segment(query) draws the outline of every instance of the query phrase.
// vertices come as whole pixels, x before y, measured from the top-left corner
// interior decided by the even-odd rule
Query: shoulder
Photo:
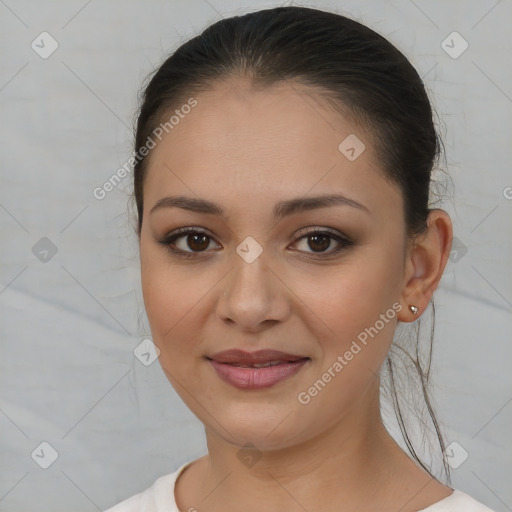
[[[142,511],[149,512],[179,512],[175,502],[174,489],[175,483],[177,478],[180,473],[189,463],[183,465],[174,472],[160,477],[149,487],[144,491],[134,495],[106,510],[103,512],[138,512]]]
[[[465,493],[456,489],[454,489],[453,493],[449,496],[438,502],[418,512],[494,512],[494,511]]]

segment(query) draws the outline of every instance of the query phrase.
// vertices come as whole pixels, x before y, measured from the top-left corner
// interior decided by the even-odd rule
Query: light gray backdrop
[[[129,177],[99,201],[92,193],[124,164],[131,154],[132,120],[142,80],[174,47],[219,18],[280,4],[272,1],[199,0],[151,1],[28,1],[0,0],[0,131],[1,314],[0,403],[1,452],[0,511],[100,511],[147,487],[158,477],[205,453],[203,427],[180,401],[156,361],[148,366],[144,346],[137,348],[149,332],[141,298],[136,243],[127,207]],[[398,0],[394,1],[320,1],[308,4],[348,14],[383,34],[405,52],[424,79],[439,114],[456,198],[443,204],[453,217],[457,241],[437,296],[438,311],[434,376],[439,418],[452,445],[453,485],[500,512],[512,510],[511,422],[512,418],[511,336],[512,318],[512,191],[511,155],[512,84],[510,63],[512,5],[509,0],[455,1]]]

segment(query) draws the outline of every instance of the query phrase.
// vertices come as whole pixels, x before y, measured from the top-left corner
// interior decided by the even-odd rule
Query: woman
[[[399,447],[383,425],[379,403],[381,368],[393,369],[390,353],[397,325],[416,321],[427,308],[443,273],[453,240],[450,218],[443,210],[429,208],[430,176],[441,148],[423,83],[409,61],[384,38],[363,25],[339,15],[308,8],[282,7],[219,21],[181,47],[163,63],[146,87],[137,125],[134,183],[144,302],[162,369],[181,398],[204,425],[209,453],[158,479],[150,488],[111,508],[109,512],[145,511],[298,510],[317,511],[483,511],[490,510],[461,491],[455,490],[436,479],[419,459],[413,460]]]

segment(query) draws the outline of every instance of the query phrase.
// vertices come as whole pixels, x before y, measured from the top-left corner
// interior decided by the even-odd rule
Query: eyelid
[[[318,232],[331,234],[345,239],[349,240],[349,238],[341,232],[333,228],[326,226],[319,226],[313,225],[315,226],[311,226],[303,227],[296,232],[302,236],[307,236],[307,235],[316,233]]]
[[[170,247],[171,242],[175,243],[174,242],[180,238],[187,235],[192,234],[203,234],[215,241],[218,245],[222,246],[216,239],[209,231],[203,228],[192,226],[187,226],[185,227],[178,228],[166,234],[159,238],[154,239],[159,243]],[[186,251],[186,253],[194,254],[192,251]],[[175,252],[181,252],[179,249]],[[198,251],[196,254],[200,254]]]

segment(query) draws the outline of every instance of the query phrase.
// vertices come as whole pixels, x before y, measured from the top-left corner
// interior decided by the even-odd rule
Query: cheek
[[[297,398],[318,428],[336,419],[341,411],[347,410],[356,398],[362,394],[375,379],[391,345],[397,321],[397,311],[400,307],[396,299],[398,288],[390,281],[391,269],[388,265],[380,265],[337,268],[330,276],[310,275],[302,279],[297,295],[304,298],[303,311],[312,311],[309,329],[318,346],[317,361],[309,377],[302,382]]]
[[[344,264],[334,267],[327,273],[324,268],[300,272],[299,277],[289,278],[293,284],[294,291],[304,304],[317,316],[319,323],[323,324],[327,332],[331,337],[338,334],[344,337],[353,335],[371,325],[397,301],[400,295],[401,272],[399,258],[386,258],[380,253],[378,258],[374,255],[355,258],[353,263],[348,261]]]
[[[390,348],[397,322],[397,312],[401,307],[399,303],[401,276],[401,260],[397,253],[389,253],[380,249],[378,255],[373,251],[368,250],[360,253],[352,260],[348,258],[344,263],[325,272],[325,269],[300,273],[301,277],[294,280],[294,290],[303,303],[302,311],[306,314],[308,329],[317,341],[319,367],[317,371],[321,373],[333,365],[339,356],[343,357],[343,369],[336,381],[357,389],[374,373],[378,371]]]
[[[200,298],[196,288],[189,283],[182,282],[177,275],[173,275],[168,271],[160,271],[155,264],[142,271],[142,285],[145,307],[153,335],[155,343],[164,344],[173,337],[174,332],[178,329],[183,320]]]
[[[141,281],[145,307],[152,333],[154,343],[163,351],[168,339],[172,339],[174,327],[179,325],[179,320],[185,316],[187,310],[190,309],[189,302],[194,300],[193,294],[187,292],[195,287],[186,287],[175,266],[169,264],[159,252],[151,247],[141,247]]]
[[[209,303],[212,292],[219,280],[215,273],[206,268],[200,269],[197,265],[193,271],[171,263],[165,251],[150,249],[141,251],[141,281],[145,307],[151,329],[153,341],[160,351],[162,360],[166,367],[172,368],[177,367],[177,362],[184,365],[192,361],[196,348],[200,346],[200,328],[207,320],[213,306]]]

